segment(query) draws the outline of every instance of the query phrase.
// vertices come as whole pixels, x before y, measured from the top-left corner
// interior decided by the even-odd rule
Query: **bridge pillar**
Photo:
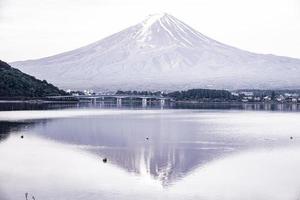
[[[142,98],[142,107],[147,107],[147,98]]]
[[[97,100],[96,98],[93,98],[91,99],[93,104],[96,104]]]
[[[164,106],[165,104],[165,99],[160,99],[160,106]]]
[[[100,101],[100,107],[104,107],[104,101]]]
[[[121,106],[122,104],[122,98],[117,98],[117,106]]]

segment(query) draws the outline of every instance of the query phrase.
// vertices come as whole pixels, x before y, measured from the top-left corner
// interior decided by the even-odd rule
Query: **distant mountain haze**
[[[164,13],[156,15],[150,15],[147,19],[140,23],[87,46],[64,53],[40,59],[15,62],[11,65],[40,79],[44,79],[64,89],[93,89],[97,91],[130,90],[180,90],[194,88],[235,89],[300,89],[300,59],[252,53],[223,44],[208,37],[195,30],[173,16]]]

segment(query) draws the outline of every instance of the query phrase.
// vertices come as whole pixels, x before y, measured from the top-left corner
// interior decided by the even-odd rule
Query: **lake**
[[[137,199],[208,200],[267,200],[296,200],[300,198],[300,109],[298,104],[278,104],[274,105],[264,104],[176,104],[163,107],[155,105],[144,108],[139,105],[124,105],[118,108],[113,104],[46,104],[0,103],[0,200],[32,199],[41,200],[86,200]]]

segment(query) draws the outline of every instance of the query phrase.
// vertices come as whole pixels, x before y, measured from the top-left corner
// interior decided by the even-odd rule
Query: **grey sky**
[[[0,59],[7,61],[13,61],[30,59],[48,56],[77,48],[105,37],[144,20],[150,14],[160,12],[166,12],[181,20],[202,33],[221,42],[243,49],[260,53],[269,53],[300,58],[300,0],[183,0],[78,0],[0,0]]]

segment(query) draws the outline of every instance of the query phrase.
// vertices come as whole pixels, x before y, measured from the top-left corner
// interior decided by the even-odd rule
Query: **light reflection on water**
[[[297,170],[300,166],[300,160],[297,156],[300,134],[299,113],[233,111],[227,110],[135,110],[79,109],[77,110],[0,112],[0,125],[2,133],[9,133],[0,144],[0,154],[1,160],[0,171],[0,197],[8,199],[22,199],[25,192],[30,192],[43,199],[169,199],[295,199],[300,192],[300,174]],[[290,187],[281,187],[277,179]],[[108,158],[108,163],[101,162],[103,157]],[[276,194],[271,190],[279,190],[280,194]],[[11,122],[3,122],[6,117]],[[20,139],[20,135],[24,135],[24,139]],[[262,182],[257,180],[263,177]]]

